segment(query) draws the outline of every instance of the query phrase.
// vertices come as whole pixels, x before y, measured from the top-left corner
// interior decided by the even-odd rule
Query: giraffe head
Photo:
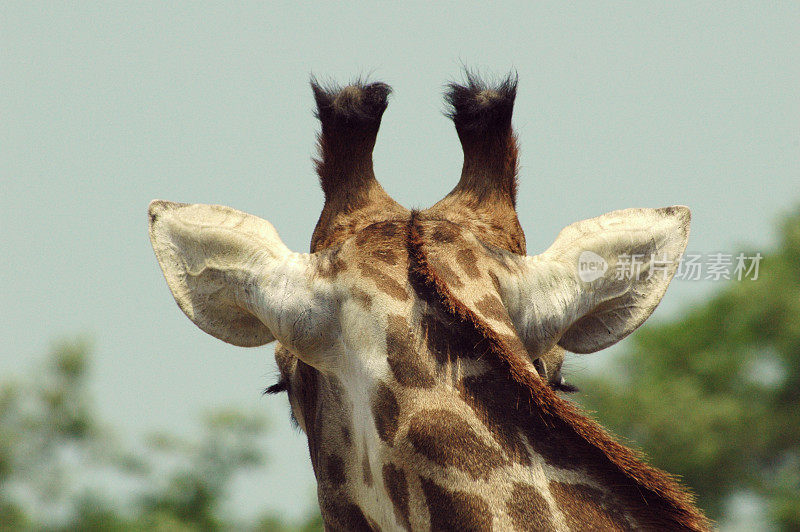
[[[667,475],[647,465],[554,392],[571,390],[560,371],[566,352],[589,354],[613,344],[634,331],[654,311],[674,274],[688,238],[690,211],[684,207],[620,210],[567,226],[544,253],[528,257],[516,210],[517,146],[511,123],[517,80],[510,78],[491,88],[470,74],[465,84],[451,84],[447,98],[464,154],[461,178],[451,193],[426,211],[408,211],[390,198],[374,178],[372,152],[390,88],[382,83],[323,88],[312,82],[321,128],[317,169],[326,201],[307,254],[290,252],[269,222],[227,207],[153,201],[150,206],[150,237],[165,278],[180,308],[202,330],[236,346],[258,346],[277,340],[276,357],[282,380],[267,391],[287,391],[295,420],[307,434],[323,516],[330,528],[353,529],[481,528],[674,527],[701,529],[708,524],[683,490]]]

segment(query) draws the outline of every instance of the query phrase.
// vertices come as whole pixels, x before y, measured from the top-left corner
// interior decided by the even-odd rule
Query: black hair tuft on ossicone
[[[453,121],[459,132],[488,132],[495,130],[499,133],[505,133],[510,126],[519,75],[515,73],[510,73],[498,83],[491,86],[481,79],[473,72],[465,70],[466,81],[462,83],[453,82],[448,85],[445,99],[449,108],[447,114]]]

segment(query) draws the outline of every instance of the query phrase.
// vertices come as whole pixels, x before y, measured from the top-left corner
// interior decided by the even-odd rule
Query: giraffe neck
[[[566,445],[557,430],[529,417],[507,420],[507,403],[520,399],[503,393],[507,379],[477,357],[481,351],[471,351],[467,357],[462,349],[476,339],[438,336],[442,329],[450,328],[439,313],[430,313],[418,330],[397,319],[388,332],[397,357],[416,355],[414,373],[389,360],[393,378],[384,377],[370,395],[369,404],[359,404],[359,392],[354,382],[320,374],[316,432],[309,436],[323,515],[331,528],[345,530],[426,530],[430,529],[505,530],[572,530],[596,527],[605,530],[637,529],[648,519],[636,494],[605,489],[603,473],[574,461],[585,450]],[[402,351],[417,345],[417,351]]]

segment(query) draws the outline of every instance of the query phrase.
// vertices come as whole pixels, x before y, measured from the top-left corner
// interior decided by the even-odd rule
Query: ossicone
[[[312,77],[311,86],[316,104],[316,114],[321,124],[321,131],[318,137],[319,156],[314,161],[325,198],[325,204],[312,238],[312,250],[320,249],[341,241],[349,235],[387,213],[404,211],[388,196],[377,181],[374,173],[372,155],[383,113],[386,109],[391,88],[387,84],[380,82],[367,83],[358,80],[344,87],[331,83],[324,86]]]
[[[493,84],[483,81],[473,72],[465,70],[465,82],[449,84],[444,98],[448,106],[447,115],[453,120],[462,148],[464,156],[460,180],[448,195],[430,209],[431,214],[443,217],[461,225],[470,228],[486,242],[515,253],[525,253],[525,239],[517,218],[516,205],[518,162],[517,140],[512,128],[512,117],[518,78],[514,72]]]

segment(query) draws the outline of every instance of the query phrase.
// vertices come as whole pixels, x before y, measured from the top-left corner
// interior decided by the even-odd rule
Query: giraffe
[[[594,353],[624,338],[649,317],[667,289],[689,236],[690,211],[682,206],[620,210],[567,226],[545,252],[529,257],[516,209],[517,145],[511,122],[517,84],[515,76],[491,86],[468,72],[465,82],[450,84],[445,98],[465,155],[460,180],[450,194],[427,210],[408,210],[392,200],[374,177],[372,153],[391,89],[386,84],[358,82],[342,88],[311,82],[321,127],[316,168],[326,200],[307,253],[290,252],[269,222],[228,207],[153,201],[149,206],[150,238],[168,286],[180,308],[202,330],[233,345],[251,347],[277,341],[275,356],[281,379],[266,392],[287,392],[293,420],[306,435],[326,530],[707,530],[711,524],[673,477],[648,465],[560,394],[576,390],[561,375],[565,353]],[[618,275],[624,256],[642,257],[637,275]]]

